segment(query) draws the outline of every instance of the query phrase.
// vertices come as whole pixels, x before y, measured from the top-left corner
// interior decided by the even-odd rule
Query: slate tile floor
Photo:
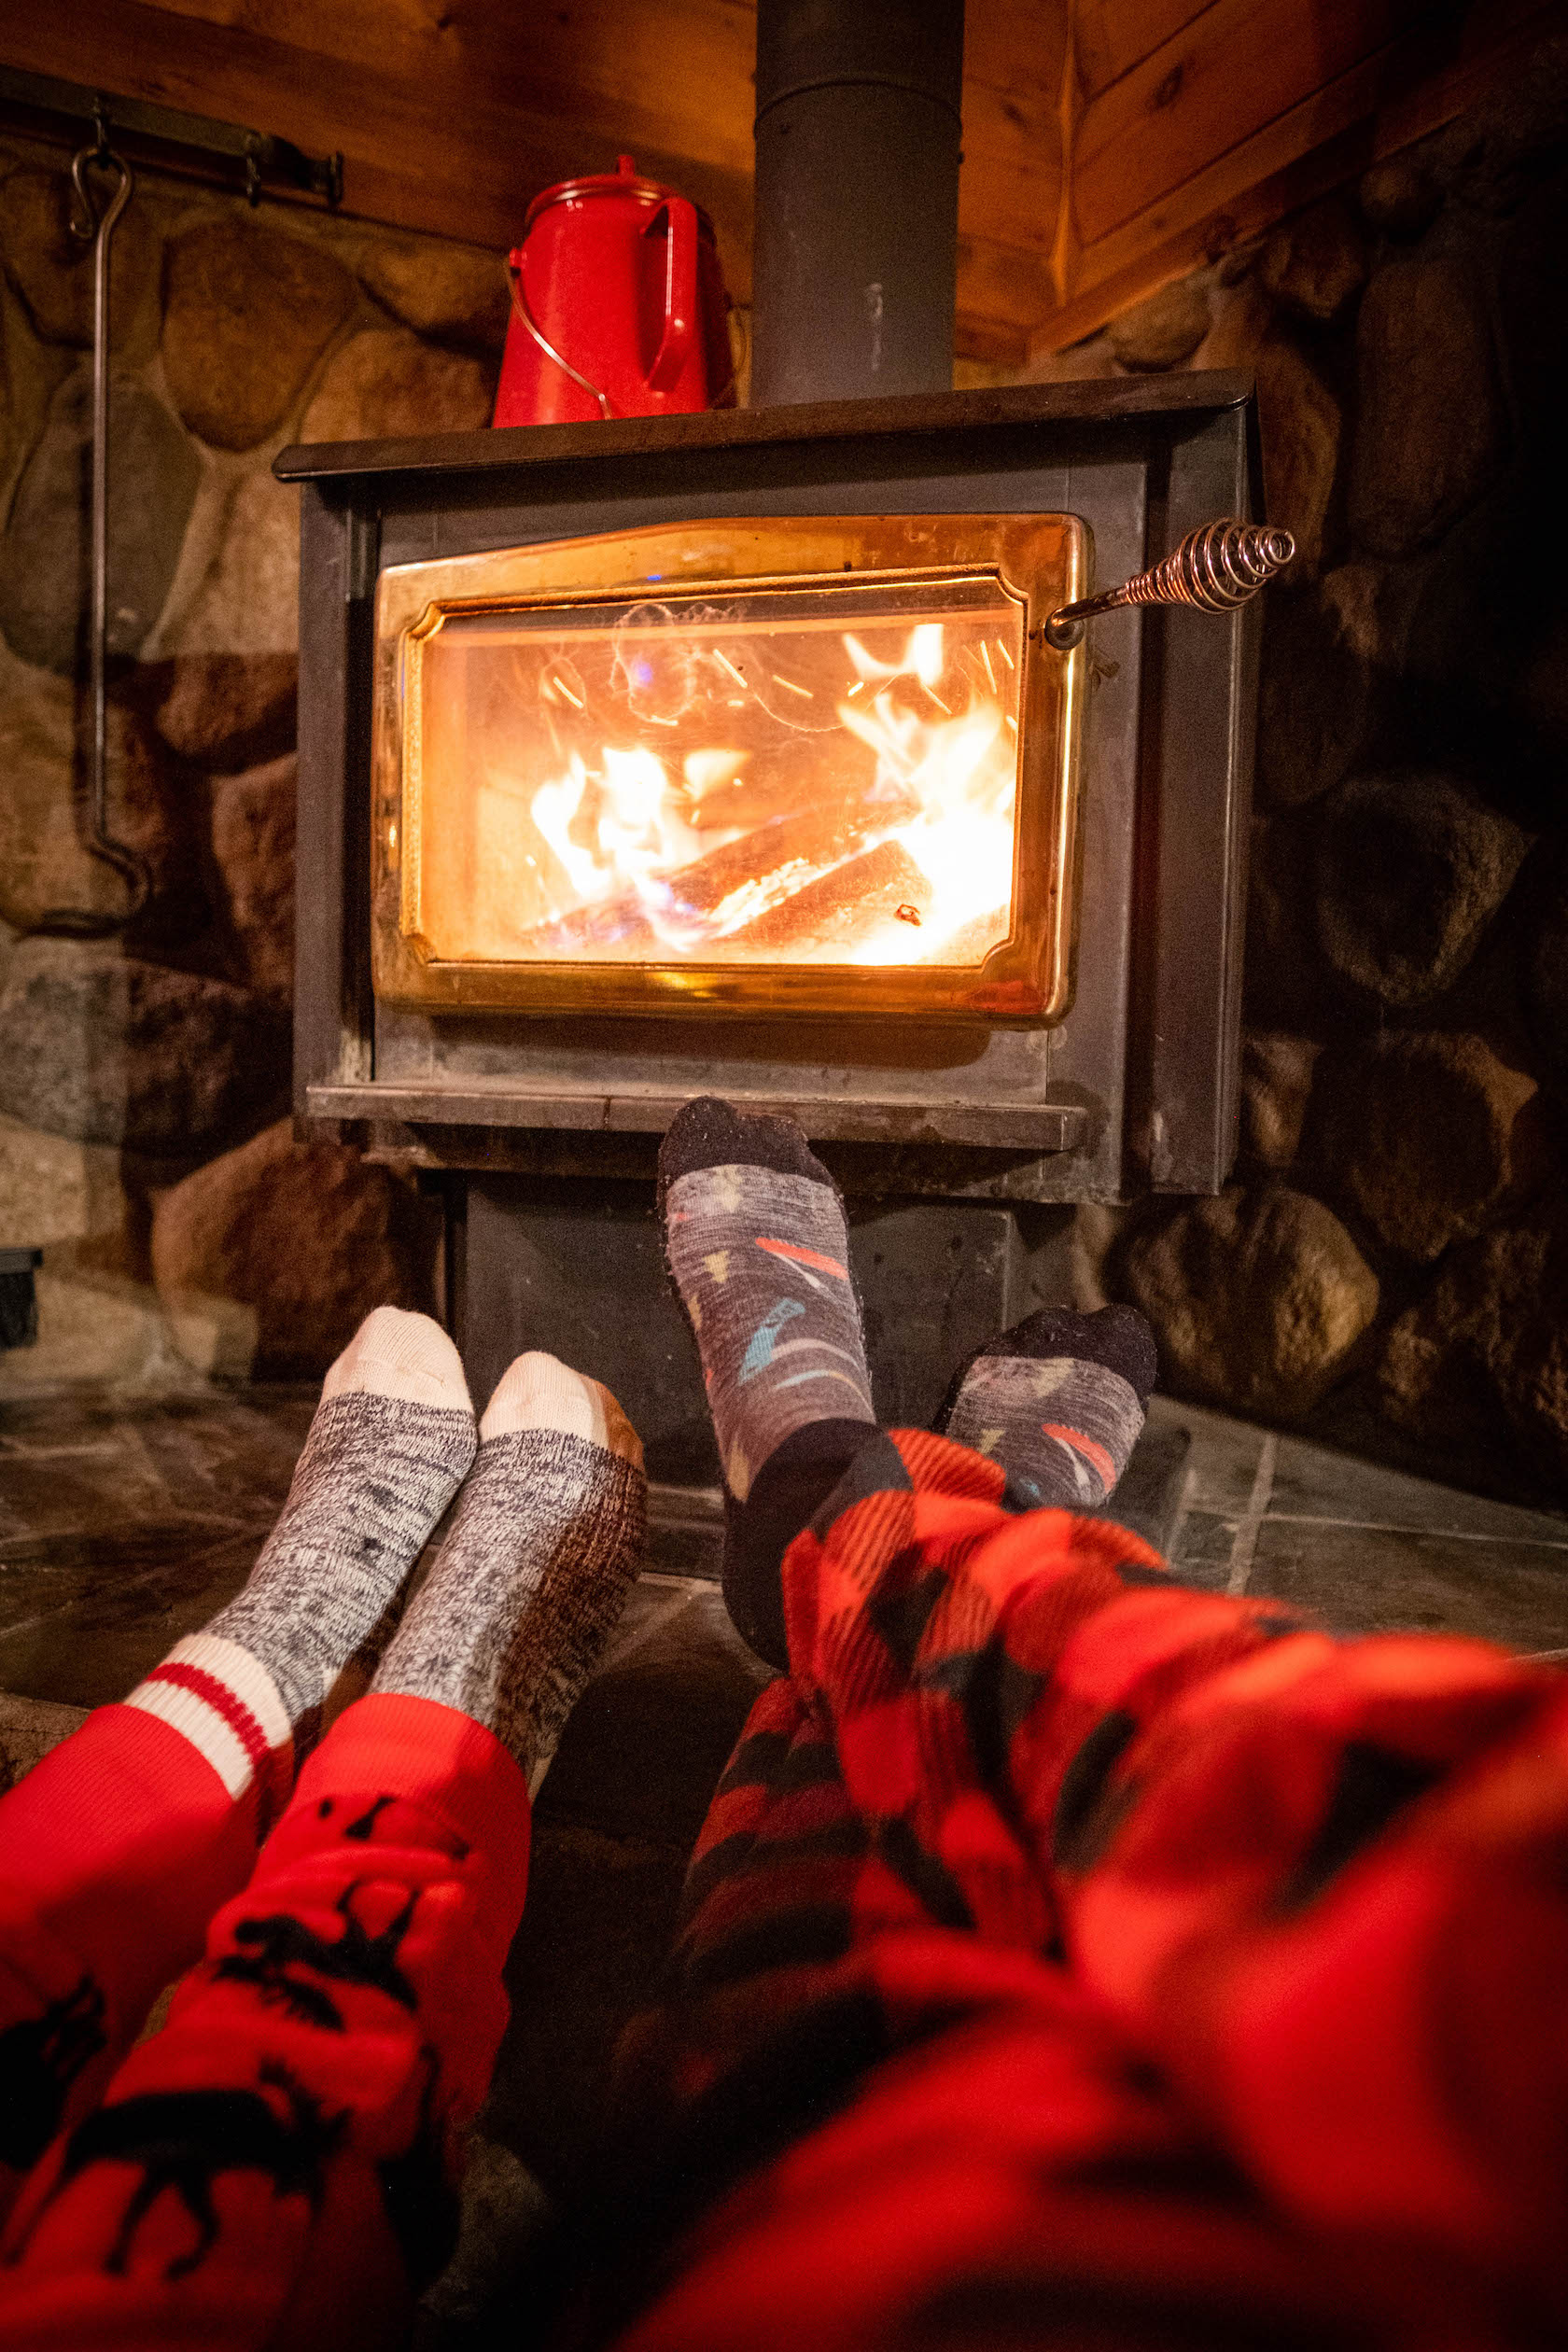
[[[684,1863],[725,1756],[766,1673],[732,1631],[717,1586],[722,1519],[715,1491],[655,1489],[648,1564],[610,1651],[573,1719],[538,1805],[529,1909],[508,1969],[514,2010],[486,2120],[491,2181],[518,2159],[549,2188],[563,2186],[583,2154],[616,2032],[655,1972],[671,1930]],[[309,1389],[275,1388],[195,1397],[54,1399],[0,1404],[0,1743],[21,1768],[77,1719],[75,1711],[114,1697],[237,1589],[281,1501],[315,1402]],[[1417,1627],[1491,1636],[1535,1656],[1568,1659],[1568,1512],[1494,1502],[1225,1416],[1158,1398],[1123,1494],[1129,1517],[1165,1547],[1179,1576],[1212,1590],[1266,1594],[1301,1603],[1346,1631]]]
[[[1568,1658],[1568,1511],[1500,1502],[1197,1407],[1157,1397],[1150,1420],[1151,1430],[1184,1425],[1193,1436],[1186,1483],[1167,1547],[1173,1570],[1185,1581],[1211,1589],[1279,1598],[1315,1613],[1335,1630],[1355,1633],[1410,1628],[1494,1639],[1528,1654]]]

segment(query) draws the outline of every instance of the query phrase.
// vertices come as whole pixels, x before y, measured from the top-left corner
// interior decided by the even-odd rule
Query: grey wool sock
[[[424,1697],[461,1711],[497,1733],[537,1788],[567,1719],[618,1620],[642,1561],[646,1530],[646,1485],[639,1440],[608,1391],[546,1354],[532,1352],[517,1359],[503,1377],[482,1421],[480,1448],[438,1559],[383,1657],[371,1689]]]
[[[282,1513],[242,1591],[208,1624],[206,1639],[238,1645],[270,1674],[291,1728],[322,1701],[339,1673],[390,1605],[469,1469],[477,1445],[474,1418],[457,1352],[448,1336],[428,1318],[387,1307],[374,1310],[329,1372]]]
[[[830,1421],[875,1423],[860,1314],[848,1267],[847,1232],[842,1198],[796,1125],[785,1118],[740,1113],[716,1098],[687,1102],[671,1126],[660,1152],[660,1210],[669,1271],[695,1335],[727,1490],[737,1505],[746,1502],[760,1469],[793,1434],[806,1425]]]
[[[1130,1307],[1113,1306],[1086,1315],[1060,1308],[1042,1310],[975,1351],[957,1373],[935,1426],[940,1433],[999,1462],[1006,1473],[1010,1497],[1027,1506],[1093,1510],[1114,1491],[1139,1434],[1157,1367],[1154,1341],[1145,1320]]]

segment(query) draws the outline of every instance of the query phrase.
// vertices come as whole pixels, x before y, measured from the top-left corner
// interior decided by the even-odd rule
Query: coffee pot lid
[[[627,197],[653,208],[679,192],[638,175],[632,155],[621,154],[615,173],[588,175],[557,183],[542,190],[530,203],[524,224],[525,237],[541,213],[554,204],[576,202],[594,196],[608,194]],[[693,205],[702,231],[711,243],[714,233],[710,218],[700,205]]]

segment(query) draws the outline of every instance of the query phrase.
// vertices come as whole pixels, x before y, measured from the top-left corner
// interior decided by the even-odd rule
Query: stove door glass
[[[829,1014],[1049,1022],[1070,1000],[1082,652],[1052,650],[1043,622],[1088,578],[1088,533],[1071,515],[964,515],[712,520],[389,567],[376,591],[371,961],[377,995],[395,1004],[580,1013]]]
[[[1023,607],[994,581],[959,579],[876,590],[771,588],[726,596],[645,597],[543,612],[452,614],[424,646],[421,662],[424,850],[420,927],[433,957],[458,961],[977,966],[1010,932],[1014,876]]]

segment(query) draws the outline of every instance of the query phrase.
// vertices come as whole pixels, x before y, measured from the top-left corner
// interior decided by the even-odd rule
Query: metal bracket
[[[101,152],[111,130],[122,139],[139,141],[189,157],[238,169],[249,202],[257,203],[268,184],[324,198],[330,209],[341,204],[343,189],[343,158],[341,150],[322,158],[311,157],[288,141],[242,126],[98,91],[79,85],[8,68],[0,68],[0,108],[17,109],[75,127],[91,125]]]

